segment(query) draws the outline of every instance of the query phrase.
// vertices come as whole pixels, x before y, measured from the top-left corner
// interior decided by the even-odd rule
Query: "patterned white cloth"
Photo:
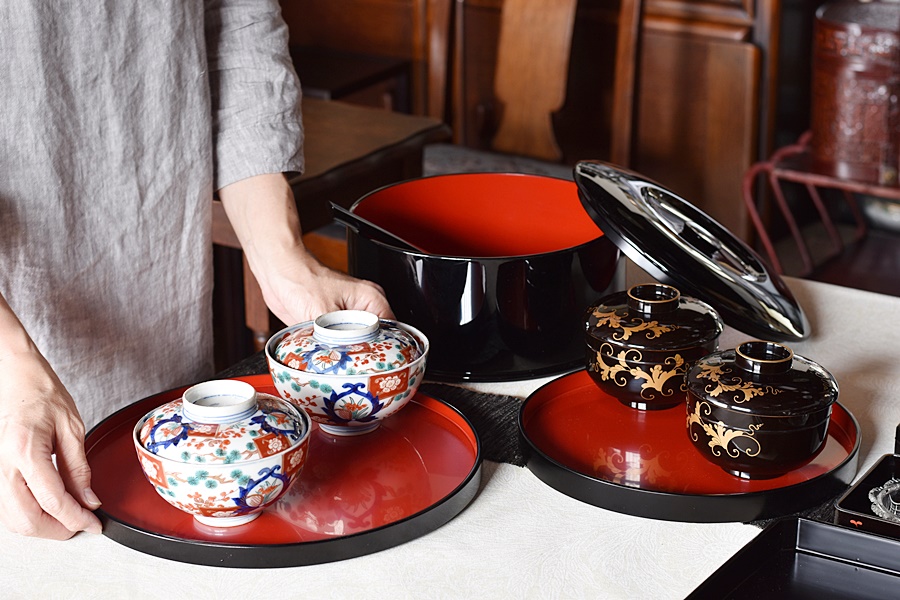
[[[120,407],[149,394],[198,380],[212,372],[210,209],[213,190],[255,174],[303,170],[299,85],[287,52],[287,32],[277,0],[230,1],[138,0],[26,0],[0,3],[0,223],[0,290],[73,395],[88,427]]]
[[[472,503],[449,523],[423,536],[384,551],[336,562],[284,569],[247,569],[208,567],[154,557],[119,544],[104,536],[79,535],[64,543],[23,537],[0,530],[0,587],[4,600],[42,598],[240,598],[257,597],[271,581],[288,597],[327,599],[544,599],[681,600],[762,531],[757,526],[736,523],[690,523],[656,520],[605,510],[574,499],[546,485],[527,469],[508,464],[486,463],[481,488]],[[799,354],[815,360],[834,374],[841,386],[839,401],[858,419],[861,435],[857,478],[893,448],[895,427],[900,421],[900,363],[895,357],[900,328],[900,299],[811,281],[787,280],[810,319],[813,333],[809,339],[790,346]],[[525,396],[551,379],[464,384],[488,393]],[[724,350],[747,340],[748,336],[727,326],[719,343]],[[629,277],[630,284],[650,280]]]

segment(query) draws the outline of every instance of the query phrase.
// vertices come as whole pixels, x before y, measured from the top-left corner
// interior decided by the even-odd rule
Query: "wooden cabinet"
[[[742,204],[741,183],[745,170],[770,149],[773,132],[780,10],[779,0],[729,0],[706,2],[691,0],[647,0],[643,31],[637,123],[637,135],[634,168],[663,183],[696,204],[739,236],[749,239],[750,223]]]
[[[438,51],[443,47],[432,48],[430,43],[435,34],[427,34],[429,24],[440,17],[436,14],[436,6],[449,5],[452,0],[281,0],[282,13],[289,27],[291,44],[330,48],[360,53],[408,59],[413,64],[410,81],[412,113],[423,114],[428,112],[426,104],[428,67],[431,53]]]
[[[635,135],[631,168],[652,178],[691,201],[744,239],[749,236],[749,223],[740,197],[743,172],[770,147],[773,121],[773,83],[776,72],[778,0],[700,2],[692,0],[645,0],[641,35],[635,115]],[[616,5],[606,0],[581,0],[576,19],[566,105],[555,118],[555,127],[567,161],[608,157],[610,98],[613,65]],[[458,50],[461,60],[456,87],[458,109],[453,123],[459,143],[485,148],[495,126],[496,105],[492,93],[492,72],[502,0],[463,0],[456,5],[465,21],[465,45]]]
[[[635,149],[632,167],[668,187],[696,205],[741,237],[747,238],[748,219],[743,209],[741,186],[744,172],[755,160],[759,136],[759,49],[752,44],[711,38],[707,39],[651,30],[646,32],[640,66],[640,89],[638,97]]]
[[[645,0],[639,57],[632,168],[652,178],[699,206],[742,238],[749,238],[749,225],[740,196],[743,172],[772,148],[781,0]],[[412,59],[412,112],[446,117],[454,128],[455,141],[473,147],[486,147],[496,125],[498,107],[493,99],[493,72],[502,0],[283,0],[283,9],[291,29],[292,41]],[[576,17],[566,105],[555,118],[555,128],[567,162],[608,156],[616,8],[615,0],[580,0]],[[450,48],[452,22],[461,15],[465,22],[465,38],[461,48]],[[443,111],[443,84],[454,99],[454,111]],[[459,58],[454,72],[446,68],[448,55]]]

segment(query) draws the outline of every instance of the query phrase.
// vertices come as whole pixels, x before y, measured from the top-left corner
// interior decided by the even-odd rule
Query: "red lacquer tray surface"
[[[808,465],[777,478],[762,480],[744,480],[729,474],[707,460],[691,445],[686,432],[686,411],[681,406],[659,411],[642,411],[629,408],[599,389],[584,370],[551,381],[531,395],[523,407],[519,424],[528,443],[544,460],[544,471],[556,469],[575,476],[576,494],[603,507],[605,493],[646,492],[662,503],[678,496],[716,498],[765,497],[766,493],[788,491],[851,466],[855,473],[855,460],[859,439],[858,425],[850,413],[841,405],[835,404],[824,448]],[[701,515],[687,515],[684,520],[718,520],[713,516],[708,519]],[[750,510],[747,519],[763,517]],[[653,516],[654,505],[642,507]],[[661,517],[679,519],[676,513]],[[564,481],[558,485],[564,491],[568,483]],[[645,493],[639,500],[646,501]]]
[[[213,528],[197,523],[191,516],[172,507],[158,496],[142,473],[130,438],[136,420],[160,404],[181,396],[182,388],[141,400],[108,418],[88,434],[86,446],[93,477],[91,485],[101,500],[106,533],[118,541],[155,555],[205,564],[222,564],[236,549],[285,548],[285,554],[246,553],[229,566],[284,566],[324,562],[375,551],[429,532],[453,516],[466,505],[476,491],[480,474],[480,452],[478,438],[468,421],[452,407],[419,393],[401,412],[384,421],[377,431],[360,436],[338,437],[324,433],[314,424],[307,463],[298,482],[274,505],[251,523],[233,528]],[[268,375],[239,378],[252,384],[258,391],[278,395]],[[201,556],[182,555],[186,545],[200,548]],[[430,510],[443,506],[438,515],[429,515]],[[258,565],[253,557],[269,557]],[[400,524],[402,531],[389,531]],[[466,496],[448,503],[456,495]]]

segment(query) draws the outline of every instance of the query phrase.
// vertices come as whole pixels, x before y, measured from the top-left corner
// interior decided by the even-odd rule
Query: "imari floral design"
[[[387,397],[392,396],[404,391],[408,388],[409,378],[409,370],[403,370],[382,375],[374,376],[370,378],[370,386],[374,394],[380,397]]]
[[[257,479],[250,478],[245,486],[241,486],[239,496],[232,498],[237,507],[235,514],[244,514],[262,506],[274,502],[286,489],[289,479],[280,472],[282,466],[278,465],[260,470]]]
[[[288,436],[293,439],[298,439],[301,434],[300,425],[293,416],[289,415],[284,411],[276,408],[269,408],[271,409],[261,411],[257,415],[250,419],[250,422],[259,426],[262,431],[273,434]]]
[[[268,341],[266,352],[268,367],[279,395],[296,407],[304,410],[325,432],[337,435],[355,435],[372,431],[379,426],[379,422],[400,410],[414,394],[424,372],[429,345],[427,338],[410,326],[379,319],[375,314],[366,315],[352,314],[322,315],[313,325],[288,328]],[[377,328],[370,321],[379,323]]]
[[[145,454],[139,456],[142,468],[148,480],[152,483],[163,488],[167,488],[168,486],[162,462],[154,457]]]
[[[319,345],[300,355],[300,360],[288,359],[287,364],[293,368],[318,373],[338,373],[344,370],[352,360],[348,353]]]
[[[640,332],[644,332],[646,338],[651,339],[658,338],[663,334],[676,330],[678,326],[672,325],[661,325],[657,320],[649,321],[645,321],[642,319],[634,319],[626,322],[616,311],[604,312],[597,309],[591,313],[597,320],[595,327],[599,328],[605,325],[612,329],[621,331],[613,334],[612,338],[618,341],[626,341],[634,334]]]
[[[708,403],[700,401],[695,404],[694,412],[688,415],[687,425],[691,438],[695,442],[699,441],[699,436],[691,426],[695,424],[700,426],[709,438],[708,443],[711,453],[715,456],[721,456],[723,452],[733,459],[739,457],[742,453],[749,457],[757,456],[761,451],[761,446],[759,442],[754,436],[755,432],[762,428],[762,424],[751,424],[748,432],[727,428],[722,422],[708,423],[704,422],[703,417],[711,415],[711,408]],[[741,440],[746,448],[742,449],[734,441]]]
[[[590,370],[600,373],[602,381],[611,381],[622,388],[629,383],[629,375],[635,380],[643,380],[640,394],[644,399],[653,400],[657,398],[657,393],[662,396],[670,396],[674,394],[675,390],[686,391],[687,387],[683,380],[684,374],[687,370],[687,365],[679,353],[664,360],[665,370],[662,364],[653,365],[649,372],[637,367],[628,366],[628,361],[640,363],[643,357],[641,352],[633,349],[621,351],[613,357],[617,361],[611,364],[605,362],[604,357],[613,353],[612,344],[604,343],[599,351],[595,353],[595,359],[589,366]],[[675,377],[680,383],[666,387],[667,382]]]
[[[340,392],[332,391],[331,396],[324,399],[324,411],[332,419],[337,422],[348,422],[353,421],[364,423],[375,420],[376,416],[383,406],[378,396],[366,390],[364,383],[348,383],[343,386],[344,390]]]
[[[181,400],[174,401],[160,407],[142,426],[139,438],[144,447],[154,454],[183,462],[206,464],[246,462],[275,454],[293,445],[303,435],[299,423],[280,406],[277,401],[267,400],[263,397],[259,404],[259,409],[249,421],[220,425],[184,422],[180,412]]]
[[[302,328],[286,334],[276,345],[275,357],[280,363],[297,370],[318,374],[372,374],[386,372],[398,369],[416,360],[419,356],[419,347],[415,340],[404,331],[385,327],[380,330],[380,338],[372,341],[355,343],[341,347],[336,347],[316,341],[312,334],[312,328]]]
[[[400,403],[411,395],[416,387],[424,369],[424,364],[408,369],[408,368],[381,374],[349,380],[342,388],[336,390],[320,379],[304,379],[291,375],[286,371],[275,369],[271,371],[274,381],[290,385],[279,388],[282,396],[297,407],[305,410],[317,422],[331,425],[355,422],[368,423],[384,415],[387,409],[396,410],[394,405]]]
[[[285,475],[289,476],[293,476],[301,469],[305,462],[308,445],[308,440],[300,444],[290,452],[284,455],[282,462]]]
[[[227,382],[204,382],[195,387],[207,386],[192,397],[190,388],[182,398],[167,403],[144,416],[135,426],[134,444],[143,473],[161,498],[176,508],[191,514],[201,523],[218,527],[234,526],[248,522],[284,494],[306,462],[311,424],[308,417],[280,398],[252,390],[252,386],[241,383],[246,389],[246,395],[228,395],[235,387]],[[213,411],[196,411],[196,407],[212,407]]]
[[[169,474],[167,484],[160,487],[157,481],[151,481],[158,485],[157,491],[177,508],[197,515],[213,517],[229,517],[245,514],[275,501],[287,488],[290,483],[292,475],[281,475],[281,464],[259,470],[258,476],[254,478],[237,468],[227,475],[215,474],[202,470],[192,472],[174,471]],[[180,486],[184,491],[178,492]]]
[[[709,379],[712,383],[704,389],[712,397],[717,398],[723,394],[730,394],[729,399],[737,404],[745,403],[753,398],[767,394],[777,394],[783,391],[769,385],[763,386],[742,380],[740,377],[732,375],[730,369],[726,371],[722,365],[716,365],[701,363],[696,375],[698,379]]]

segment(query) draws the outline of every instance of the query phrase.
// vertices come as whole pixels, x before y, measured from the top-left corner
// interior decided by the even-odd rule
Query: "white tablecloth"
[[[0,531],[0,598],[146,598],[215,597],[400,598],[682,598],[761,531],[757,527],[737,523],[701,524],[659,521],[615,513],[576,501],[547,486],[526,469],[505,464],[485,463],[482,487],[472,504],[448,524],[425,536],[383,552],[334,563],[306,567],[244,570],[190,565],[149,556],[122,546],[104,536],[80,534],[65,543],[25,538]],[[859,476],[882,455],[893,452],[894,429],[900,421],[900,363],[897,359],[900,299],[799,280],[788,280],[813,324],[813,337],[792,347],[795,352],[816,360],[835,375],[841,387],[840,401],[858,418],[862,433]],[[472,385],[479,390],[524,396],[547,379],[523,382]],[[720,348],[732,347],[749,337],[728,328],[721,339]]]

